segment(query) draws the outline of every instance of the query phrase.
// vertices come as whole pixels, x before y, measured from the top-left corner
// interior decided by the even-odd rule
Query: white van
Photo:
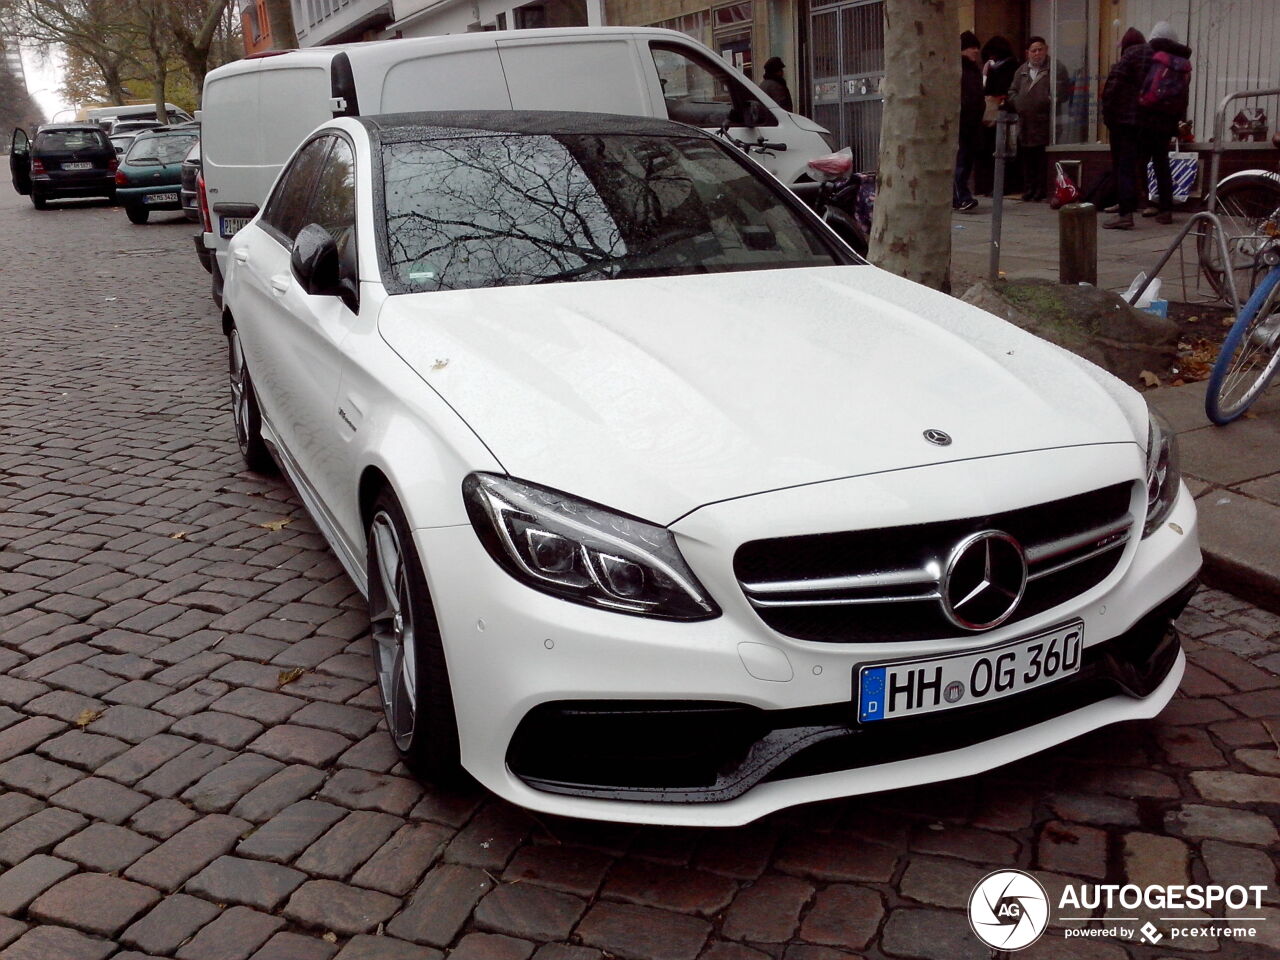
[[[219,67],[206,75],[202,103],[202,163],[211,227],[196,241],[212,252],[213,294],[220,303],[228,239],[257,213],[283,163],[307,134],[335,116],[438,110],[496,109],[593,111],[665,118],[715,130],[732,117],[731,135],[750,143],[761,139],[785,145],[785,151],[752,155],[787,185],[807,178],[807,161],[835,149],[826,130],[809,119],[783,110],[752,82],[705,47],[681,33],[662,29],[621,27],[544,29],[490,32],[339,45],[257,55]]]
[[[153,103],[148,104],[118,105],[90,108],[84,111],[84,119],[104,126],[109,134],[113,133],[115,124],[124,120],[156,121],[156,109]],[[189,122],[194,118],[182,108],[166,101],[165,106],[169,123],[178,123]]]

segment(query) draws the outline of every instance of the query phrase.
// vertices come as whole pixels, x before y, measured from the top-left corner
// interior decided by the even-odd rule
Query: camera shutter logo
[[[1020,870],[1001,870],[987,875],[975,887],[969,899],[968,915],[971,928],[978,939],[991,948],[1006,951],[1018,951],[1035,943],[1045,931],[1049,920],[1049,901],[1045,888],[1032,876]]]

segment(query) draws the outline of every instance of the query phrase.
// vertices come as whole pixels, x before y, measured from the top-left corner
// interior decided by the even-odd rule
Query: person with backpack
[[[1144,211],[1144,216],[1154,216],[1158,223],[1167,224],[1172,222],[1172,205],[1173,187],[1169,159],[1169,143],[1177,134],[1179,124],[1186,116],[1189,99],[1191,48],[1179,42],[1176,31],[1167,21],[1161,21],[1153,27],[1149,43],[1152,50],[1152,59],[1139,96],[1139,129],[1138,160],[1140,176],[1144,179],[1148,160],[1154,169],[1157,186],[1157,206]]]
[[[1120,59],[1112,66],[1102,92],[1102,113],[1110,135],[1118,203],[1117,216],[1102,223],[1104,229],[1133,229],[1133,212],[1138,205],[1140,179],[1145,182],[1146,161],[1151,159],[1155,168],[1158,190],[1157,222],[1171,223],[1172,179],[1168,164],[1168,143],[1186,109],[1190,65],[1184,56],[1179,64],[1165,56],[1156,61],[1155,50],[1136,29],[1130,28],[1122,38]],[[1164,40],[1171,40],[1172,29],[1166,22],[1156,24]],[[1184,85],[1179,107],[1176,87],[1180,76]],[[1176,33],[1171,41],[1189,55],[1190,49],[1176,43]]]

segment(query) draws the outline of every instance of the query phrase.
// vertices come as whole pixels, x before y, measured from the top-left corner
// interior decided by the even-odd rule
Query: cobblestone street
[[[1034,872],[1052,895],[1067,883],[1266,884],[1256,940],[1140,943],[1062,937],[1086,923],[1061,922],[1018,960],[1107,960],[1280,955],[1280,895],[1275,884],[1280,798],[1280,618],[1218,591],[1201,591],[1181,621],[1189,663],[1181,694],[1156,721],[1116,726],[975,779],[794,809],[740,829],[717,831],[622,827],[533,816],[483,793],[425,790],[400,767],[383,726],[365,632],[365,605],[284,481],[243,473],[232,435],[222,332],[190,239],[195,226],[167,213],[134,227],[115,206],[68,204],[40,213],[6,188],[0,250],[0,810],[0,960],[440,960],[768,960],[837,960],[841,957],[987,960],[964,911],[975,882],[1006,865]]]

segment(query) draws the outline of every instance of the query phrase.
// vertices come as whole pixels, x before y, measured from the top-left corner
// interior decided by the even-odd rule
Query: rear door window
[[[35,147],[38,152],[73,152],[89,149],[101,149],[111,151],[111,146],[104,132],[92,130],[51,130],[38,133],[35,142]]]
[[[142,160],[156,160],[162,164],[175,164],[181,161],[195,138],[195,134],[187,135],[141,136],[134,140],[126,155],[127,162]]]

